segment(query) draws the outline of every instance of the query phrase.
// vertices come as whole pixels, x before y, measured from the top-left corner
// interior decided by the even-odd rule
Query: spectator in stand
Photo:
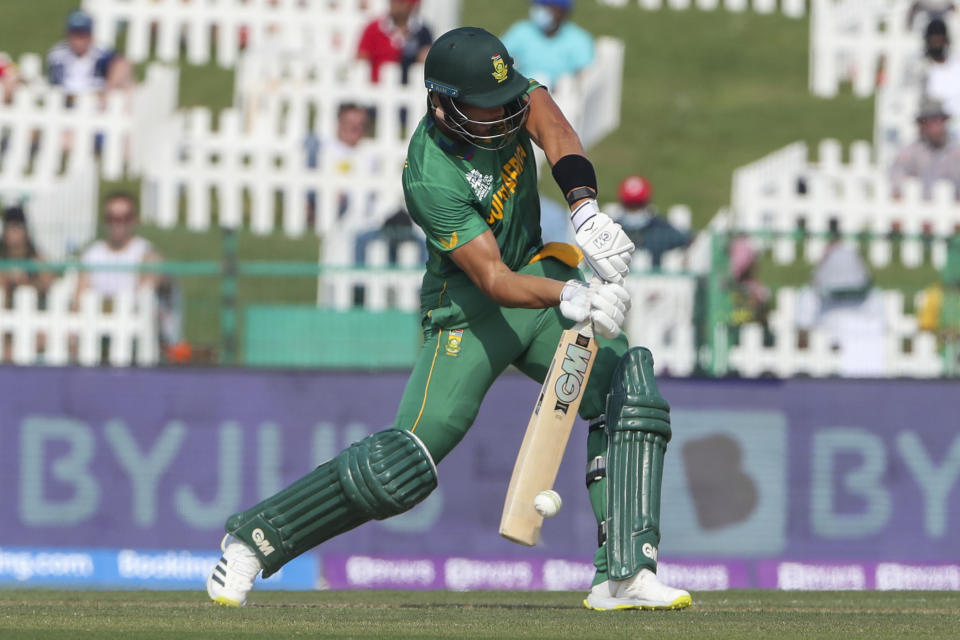
[[[108,90],[130,88],[133,84],[133,68],[126,59],[112,50],[104,49],[94,45],[92,36],[93,20],[87,13],[79,9],[71,12],[67,19],[65,28],[66,38],[53,46],[46,57],[48,77],[51,84],[62,87],[68,95]]]
[[[882,294],[872,286],[872,277],[856,246],[843,240],[836,222],[832,220],[830,240],[821,260],[814,270],[811,286],[802,290],[798,296],[795,321],[801,332],[816,329],[824,331],[832,349],[841,354],[837,373],[843,376],[876,377],[884,375],[884,342],[887,329]]]
[[[955,3],[951,0],[915,0],[908,11],[907,20],[908,27],[912,27],[917,24],[917,19],[920,18],[920,24],[927,24],[934,19],[944,20],[948,14],[955,9]]]
[[[315,133],[308,134],[305,144],[307,156],[307,165],[312,168],[319,164],[320,154],[324,154],[324,161],[329,166],[334,166],[339,172],[346,173],[352,172],[355,168],[358,147],[368,131],[370,118],[367,110],[359,105],[351,102],[340,105],[337,112],[337,129],[335,138],[323,142]]]
[[[951,115],[960,115],[960,55],[951,55],[950,39],[946,24],[942,19],[934,19],[927,26],[925,33],[925,52],[928,62],[925,72],[923,91],[925,97],[933,98],[941,101],[946,112]]]
[[[172,278],[151,273],[140,272],[134,268],[139,265],[160,262],[162,257],[149,241],[136,233],[139,219],[136,198],[127,192],[116,192],[106,197],[104,205],[104,223],[106,230],[106,238],[95,242],[82,253],[81,262],[86,268],[81,272],[76,293],[76,300],[85,290],[95,290],[108,300],[118,295],[135,293],[143,286],[152,287],[157,295],[158,307],[158,326],[161,348],[168,349],[179,344],[182,324],[182,298],[180,288]],[[111,267],[130,267],[126,269],[97,270],[90,268],[100,265]]]
[[[728,288],[730,296],[730,324],[736,326],[756,322],[762,324],[766,329],[771,301],[771,291],[755,276],[759,254],[750,238],[745,235],[738,235],[731,239],[728,250],[731,277]]]
[[[902,149],[898,154],[890,170],[890,175],[894,196],[898,198],[902,195],[903,182],[907,177],[919,178],[923,186],[923,195],[926,199],[931,196],[934,184],[940,180],[950,180],[955,187],[956,197],[960,200],[960,142],[949,138],[947,126],[948,114],[940,101],[932,99],[925,99],[916,117],[919,130],[918,140]]]
[[[81,271],[74,297],[75,307],[84,291],[95,291],[108,301],[120,295],[134,295],[143,287],[150,287],[157,296],[157,327],[160,345],[170,362],[182,362],[190,359],[190,346],[180,340],[183,316],[182,295],[179,286],[171,277],[138,271],[137,266],[160,262],[163,258],[147,239],[137,235],[138,214],[136,197],[124,191],[118,191],[107,196],[103,206],[103,223],[106,230],[106,237],[93,243],[80,257],[80,262],[85,268]],[[77,342],[74,336],[70,344],[71,358],[77,359]],[[100,270],[94,268],[101,265],[110,269]]]
[[[372,241],[381,239],[387,242],[389,264],[397,264],[399,249],[404,242],[412,242],[418,244],[420,256],[419,261],[425,263],[428,257],[426,244],[423,234],[414,224],[407,210],[402,207],[386,218],[381,227],[359,233],[356,237],[354,248],[354,262],[360,266],[366,263],[366,248]]]
[[[149,241],[137,235],[138,214],[136,200],[130,193],[118,192],[108,196],[105,201],[103,221],[106,229],[106,238],[97,241],[82,253],[81,263],[86,266],[102,265],[112,267],[132,267],[127,270],[111,270],[107,271],[85,270],[80,274],[77,295],[88,289],[92,289],[109,298],[125,293],[134,293],[141,285],[156,286],[159,282],[155,275],[136,271],[133,267],[144,263],[159,262],[162,258]]]
[[[379,171],[379,164],[373,155],[364,156],[361,152],[362,141],[367,135],[370,123],[370,116],[368,110],[355,103],[344,103],[338,108],[336,137],[328,140],[321,140],[315,133],[308,134],[305,144],[308,167],[315,168],[322,162],[325,167],[332,168],[335,173],[346,174],[371,175]],[[308,216],[312,223],[316,205],[316,194],[312,191],[308,196]],[[341,216],[347,211],[349,203],[347,194],[340,194],[337,216]]]
[[[431,32],[420,20],[417,10],[420,0],[391,0],[388,14],[369,23],[364,30],[358,46],[357,57],[370,62],[372,82],[378,82],[381,65],[388,62],[395,62],[401,64],[403,84],[407,82],[408,68],[415,62],[423,62],[433,40]]]
[[[20,206],[5,208],[3,215],[3,229],[0,235],[0,260],[35,261],[43,261],[42,257],[37,250],[30,236],[24,211]],[[6,304],[9,306],[14,290],[19,286],[32,286],[42,294],[46,292],[53,280],[52,272],[30,271],[19,267],[0,270],[0,286],[6,297]]]
[[[649,251],[651,258],[651,266],[655,269],[660,269],[663,255],[670,250],[687,246],[691,239],[690,234],[675,227],[651,205],[652,187],[648,179],[640,175],[631,175],[622,180],[618,188],[618,202],[604,209],[613,219],[619,223],[638,250]]]
[[[8,104],[12,101],[13,93],[17,86],[19,81],[19,74],[16,66],[7,54],[0,52],[0,91],[1,101]]]
[[[43,260],[30,237],[24,210],[19,206],[6,208],[3,213],[3,228],[0,237],[0,260],[35,261]],[[53,273],[48,271],[31,271],[18,266],[13,268],[0,270],[0,290],[4,294],[4,308],[12,308],[15,288],[22,286],[33,286],[40,296],[40,304],[43,305],[46,293],[54,278]],[[11,362],[13,346],[12,335],[4,334],[2,341],[2,362]],[[45,333],[37,336],[38,351],[42,353],[45,349]]]
[[[594,57],[593,37],[585,30],[569,20],[574,0],[532,0],[529,19],[518,22],[511,26],[501,40],[513,57],[517,70],[528,76],[548,85],[552,84],[557,77],[578,72],[591,64]]]
[[[947,242],[947,254],[945,263],[940,275],[940,281],[927,287],[923,293],[917,313],[918,328],[936,333],[947,368],[944,372],[948,376],[960,373],[960,232],[956,232]]]

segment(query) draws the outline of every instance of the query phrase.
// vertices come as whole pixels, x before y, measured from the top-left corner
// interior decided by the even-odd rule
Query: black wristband
[[[563,193],[565,198],[570,205],[581,199],[589,197],[596,198],[597,194],[597,180],[594,168],[591,162],[585,156],[574,154],[568,154],[559,159],[552,167],[552,175]]]
[[[589,187],[577,187],[566,194],[566,199],[569,205],[573,206],[577,201],[588,198],[592,199],[596,199],[597,195],[597,191]]]

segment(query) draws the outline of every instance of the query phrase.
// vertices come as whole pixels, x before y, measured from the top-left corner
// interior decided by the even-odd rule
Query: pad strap
[[[586,473],[586,485],[588,487],[594,482],[606,477],[606,462],[604,456],[596,456],[588,463]]]
[[[345,532],[371,519],[382,519],[407,511],[425,498],[437,485],[437,472],[431,456],[419,438],[406,430],[390,429],[372,435],[356,443],[280,492],[251,508],[227,518],[226,531],[242,540],[255,551],[264,567],[262,576],[269,577],[292,559],[326,540]]]
[[[588,433],[604,429],[606,424],[606,420],[605,415],[602,415],[590,422],[588,426]]]

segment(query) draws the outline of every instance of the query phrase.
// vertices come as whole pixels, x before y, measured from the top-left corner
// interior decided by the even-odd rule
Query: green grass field
[[[731,638],[742,639],[877,638],[956,638],[960,623],[956,594],[936,592],[817,592],[726,591],[695,594],[695,606],[682,612],[591,612],[579,606],[584,594],[568,592],[392,592],[384,591],[255,593],[247,607],[238,610],[213,607],[202,592],[117,592],[0,590],[0,638],[248,638],[383,639],[471,638],[572,640],[648,638],[657,640]]]

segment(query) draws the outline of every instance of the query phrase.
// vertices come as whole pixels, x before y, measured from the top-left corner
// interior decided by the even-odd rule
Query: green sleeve
[[[405,194],[411,216],[424,232],[431,248],[440,253],[447,253],[477,237],[489,228],[486,223],[466,195],[448,187],[419,182],[404,185]]]

